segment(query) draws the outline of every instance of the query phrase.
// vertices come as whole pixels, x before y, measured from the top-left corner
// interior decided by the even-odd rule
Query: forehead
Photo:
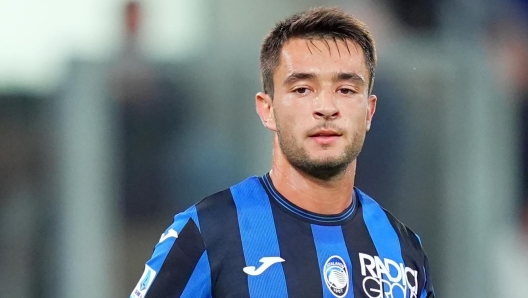
[[[293,72],[302,72],[306,71],[313,72],[322,72],[326,71],[335,72],[352,71],[363,75],[367,78],[368,71],[366,62],[364,52],[358,44],[351,40],[331,39],[310,39],[294,38],[287,41],[281,49],[280,58],[280,62],[276,71],[285,74]]]

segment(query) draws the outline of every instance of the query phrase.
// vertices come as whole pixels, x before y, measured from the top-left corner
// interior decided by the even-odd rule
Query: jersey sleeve
[[[211,272],[206,249],[201,234],[196,208],[193,206],[184,212],[176,215],[173,223],[161,236],[154,250],[152,257],[146,262],[145,269],[138,283],[132,292],[130,298],[191,297],[196,298],[211,297]]]
[[[428,259],[424,252],[424,265],[423,269],[425,278],[425,281],[424,286],[421,293],[420,298],[435,298],[435,295],[433,285],[431,279],[428,261]]]

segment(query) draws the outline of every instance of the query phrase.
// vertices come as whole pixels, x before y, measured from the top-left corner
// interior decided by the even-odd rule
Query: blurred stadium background
[[[379,64],[374,92],[379,98],[378,109],[359,162],[357,185],[372,195],[421,236],[429,256],[438,297],[465,298],[527,297],[528,293],[528,5],[526,0],[356,0],[352,1],[296,0],[153,0],[138,2],[100,0],[82,1],[50,0],[0,0],[0,297],[29,298],[127,297],[137,282],[160,234],[170,224],[173,215],[206,195],[226,187],[250,175],[261,175],[270,168],[270,134],[262,127],[254,111],[254,94],[260,90],[258,57],[261,40],[274,23],[292,13],[314,6],[331,5],[343,8],[368,24],[378,44]]]

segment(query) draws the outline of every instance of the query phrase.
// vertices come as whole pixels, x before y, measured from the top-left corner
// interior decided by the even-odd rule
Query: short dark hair
[[[274,73],[280,62],[280,57],[282,48],[287,41],[293,38],[312,39],[316,39],[352,41],[361,47],[364,53],[366,62],[370,77],[368,86],[370,95],[372,91],[377,60],[375,47],[373,39],[365,24],[358,20],[352,16],[337,8],[320,7],[318,8],[313,8],[291,16],[275,25],[265,38],[261,48],[260,59],[261,78],[264,92],[272,96],[274,91],[273,77]]]

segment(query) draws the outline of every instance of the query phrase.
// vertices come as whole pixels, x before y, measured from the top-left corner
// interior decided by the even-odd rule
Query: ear
[[[377,97],[375,95],[371,95],[368,97],[367,110],[367,131],[369,131],[371,126],[372,121],[376,108],[377,101]]]
[[[272,98],[267,94],[263,92],[256,93],[256,110],[264,126],[272,131],[276,131],[276,125],[273,111]]]

